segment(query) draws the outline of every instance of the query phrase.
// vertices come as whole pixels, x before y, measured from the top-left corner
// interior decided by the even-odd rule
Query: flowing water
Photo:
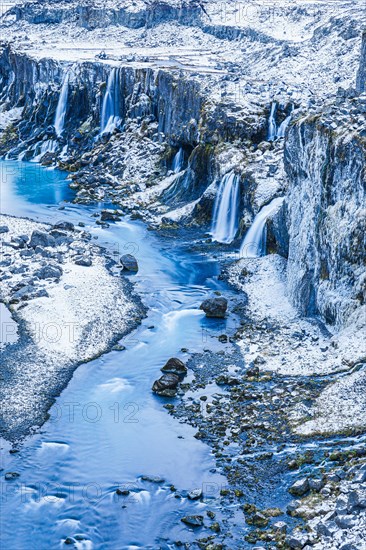
[[[294,107],[292,104],[290,114],[286,117],[280,125],[277,132],[277,138],[283,138],[285,137],[285,133],[287,128],[290,123],[292,116],[294,108]]]
[[[115,128],[119,126],[121,122],[120,113],[120,72],[118,68],[113,68],[108,78],[106,92],[103,100],[101,116],[100,134],[112,132]]]
[[[197,307],[214,289],[224,289],[218,278],[218,264],[202,256],[186,252],[177,245],[160,240],[139,222],[126,219],[107,228],[96,228],[90,221],[95,208],[63,203],[72,197],[64,174],[28,163],[6,161],[1,163],[2,212],[48,222],[66,219],[76,223],[82,220],[98,242],[117,254],[131,252],[138,258],[140,269],[133,279],[144,303],[149,307],[148,316],[136,330],[121,341],[126,351],[113,351],[77,368],[72,379],[51,410],[49,419],[38,434],[30,438],[17,454],[2,453],[2,468],[20,473],[18,480],[7,482],[2,479],[2,509],[1,520],[2,548],[21,550],[41,550],[63,548],[66,537],[74,537],[74,547],[80,549],[172,548],[172,540],[192,541],[196,535],[179,520],[185,514],[204,513],[207,507],[216,511],[220,521],[217,496],[226,479],[215,471],[215,463],[208,446],[193,437],[196,430],[170,416],[163,407],[165,400],[152,395],[151,385],[160,374],[160,369],[169,357],[179,355],[183,346],[191,352],[218,348],[216,335],[224,332],[227,321],[206,319]],[[202,487],[205,495],[203,502],[174,497],[171,484],[179,491]],[[145,475],[158,476],[165,480],[158,483],[141,479]],[[129,496],[116,496],[117,487],[130,489]]]
[[[55,119],[54,125],[57,136],[61,136],[64,129],[65,121],[66,117],[68,96],[69,80],[69,76],[66,72],[63,82],[58,102],[56,110]]]
[[[268,122],[268,135],[267,137],[268,141],[273,141],[276,139],[277,135],[277,128],[275,119],[276,109],[277,111],[277,106],[276,102],[272,102],[270,114]]]
[[[251,226],[246,234],[240,249],[240,258],[253,258],[265,255],[266,251],[266,224],[267,218],[279,208],[283,201],[283,197],[275,199],[261,209],[255,217]]]
[[[183,150],[184,149],[180,148],[174,157],[173,162],[172,168],[174,173],[178,173],[182,170],[184,159],[184,155]]]
[[[216,198],[214,207],[213,220],[211,231],[213,239],[221,243],[231,243],[234,239],[237,232],[238,226],[239,191],[239,177],[233,172],[225,174],[222,178]]]

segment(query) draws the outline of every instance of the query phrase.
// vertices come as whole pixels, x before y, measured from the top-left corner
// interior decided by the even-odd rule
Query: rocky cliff
[[[366,221],[365,214],[366,182],[365,174],[366,166],[365,133],[363,129],[366,100],[356,99],[331,107],[319,114],[299,119],[289,131],[285,146],[285,164],[289,182],[287,197],[289,245],[288,272],[288,288],[294,302],[305,314],[320,313],[329,323],[342,326],[354,310],[365,303],[365,268],[364,261]]]
[[[360,63],[357,75],[356,88],[358,92],[366,92],[366,31],[363,32],[362,39],[361,54]]]

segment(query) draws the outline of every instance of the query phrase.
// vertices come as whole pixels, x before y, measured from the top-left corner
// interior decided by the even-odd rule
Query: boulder
[[[133,272],[137,272],[138,270],[138,263],[136,259],[133,255],[129,254],[124,254],[120,259],[120,261],[122,265],[124,270],[130,271]]]
[[[183,362],[180,359],[176,358],[170,358],[161,370],[162,372],[167,373],[171,373],[180,376],[186,376],[187,372],[187,368]]]
[[[119,215],[116,212],[108,210],[102,210],[101,215],[101,221],[118,221],[121,219]]]
[[[154,382],[151,390],[161,396],[168,397],[173,397],[176,395],[176,391],[180,378],[175,374],[171,373],[167,373]]]
[[[89,257],[83,256],[75,259],[75,264],[80,266],[84,266],[88,267],[92,265],[92,261]]]
[[[48,265],[46,265],[41,268],[35,272],[35,275],[40,279],[46,279],[50,278],[59,279],[61,276],[63,272],[62,268],[58,266]]]
[[[63,230],[70,231],[74,231],[74,224],[70,223],[72,222],[63,221],[59,221],[55,224],[53,225],[53,229]]]
[[[202,489],[198,488],[191,491],[189,491],[187,495],[188,499],[193,500],[197,500],[201,498],[202,496]]]
[[[309,482],[307,478],[302,478],[298,480],[289,488],[289,492],[293,495],[299,496],[303,496],[309,489]]]
[[[29,244],[30,248],[36,248],[37,246],[44,247],[54,247],[56,244],[55,238],[47,233],[42,231],[37,230],[33,230]]]
[[[9,232],[9,230],[8,226],[4,225],[1,225],[0,228],[0,234]]]
[[[207,299],[200,305],[200,309],[204,311],[207,317],[216,318],[224,318],[227,308],[228,303],[226,299],[222,297],[213,298]]]
[[[191,516],[186,516],[182,518],[181,519],[182,522],[192,527],[199,527],[203,526],[203,516],[199,515],[189,515]]]

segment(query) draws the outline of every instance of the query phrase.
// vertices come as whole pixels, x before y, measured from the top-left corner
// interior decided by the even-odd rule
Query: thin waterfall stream
[[[240,197],[239,192],[240,183],[239,176],[233,172],[229,172],[223,176],[219,187],[214,206],[213,217],[211,232],[214,240],[221,243],[231,243],[234,239],[238,229],[238,213]]]
[[[266,222],[269,216],[271,216],[275,211],[279,209],[283,201],[283,197],[276,198],[267,205],[263,207],[255,217],[251,226],[246,234],[240,249],[240,258],[254,258],[262,256],[266,253]]]

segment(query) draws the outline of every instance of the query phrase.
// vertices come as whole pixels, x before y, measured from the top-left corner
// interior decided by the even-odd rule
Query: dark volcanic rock
[[[53,225],[53,229],[56,229],[70,231],[74,231],[74,224],[70,223],[72,222],[64,221],[60,221]]]
[[[181,519],[182,522],[192,527],[199,527],[203,526],[203,516],[199,515],[193,515],[189,516],[186,516],[182,518]]]
[[[48,265],[41,268],[35,272],[35,274],[38,278],[43,279],[52,278],[59,279],[61,276],[63,272],[61,267],[58,266]]]
[[[288,489],[290,493],[296,496],[301,496],[305,494],[309,489],[309,482],[307,478],[303,478],[298,480]]]
[[[122,265],[124,270],[130,271],[133,272],[137,272],[138,270],[138,263],[135,257],[130,254],[124,254],[120,259]]]
[[[32,231],[31,239],[29,245],[32,248],[36,248],[37,246],[46,247],[51,247],[55,246],[56,242],[54,238],[50,235],[48,233],[37,230]]]
[[[161,378],[155,381],[152,387],[152,391],[157,394],[161,396],[168,397],[174,397],[176,394],[176,390],[180,379],[177,375],[172,373],[167,373],[169,374],[164,374]]]
[[[1,225],[0,228],[0,234],[5,233],[7,233],[9,230],[8,226],[4,225]]]
[[[211,298],[206,300],[201,304],[200,309],[204,311],[207,317],[220,318],[224,318],[227,308],[228,303],[226,299],[227,298],[219,297],[217,298]]]
[[[161,370],[162,372],[167,373],[172,373],[179,376],[185,376],[187,373],[187,368],[185,365],[180,359],[176,358],[170,358]]]
[[[88,267],[92,265],[92,261],[90,258],[83,256],[84,257],[79,257],[75,260],[75,264],[77,265],[84,266]]]

